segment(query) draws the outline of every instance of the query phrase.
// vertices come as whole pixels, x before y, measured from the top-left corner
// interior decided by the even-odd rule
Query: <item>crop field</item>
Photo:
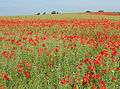
[[[6,16],[8,17],[2,16],[0,18],[0,89],[120,89],[120,15],[108,14],[98,14],[80,13],[70,14],[64,14],[51,15],[29,16]]]

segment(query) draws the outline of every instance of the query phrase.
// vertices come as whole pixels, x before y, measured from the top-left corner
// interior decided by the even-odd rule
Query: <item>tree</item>
[[[56,14],[59,14],[59,12],[56,12]]]
[[[86,11],[86,13],[91,13],[91,11]]]
[[[112,13],[119,14],[120,16],[120,12],[114,12]]]
[[[45,15],[47,13],[45,12],[41,15]]]
[[[97,12],[104,12],[104,10],[100,10]]]
[[[52,11],[51,14],[57,14],[57,12],[56,11]]]
[[[40,13],[35,14],[38,15],[40,15]]]

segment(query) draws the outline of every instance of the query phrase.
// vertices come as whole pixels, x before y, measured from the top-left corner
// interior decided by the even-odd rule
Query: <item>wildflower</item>
[[[92,71],[95,71],[97,69],[93,66],[88,66],[87,68]]]
[[[81,69],[81,68],[83,64],[81,63],[77,65],[76,68],[77,70]]]
[[[115,58],[111,58],[112,62],[115,62],[117,60]]]
[[[70,83],[70,76],[64,76],[61,80],[60,78],[60,83],[63,85]]]
[[[120,71],[120,68],[114,68],[114,70],[119,71]]]
[[[32,33],[34,32],[30,31],[29,30],[28,35],[32,35]]]
[[[57,47],[56,47],[52,49],[56,52],[59,52],[59,48]]]
[[[82,84],[83,86],[89,84],[90,80],[88,77],[83,77],[82,82]]]
[[[10,80],[10,79],[7,73],[3,73],[2,76],[3,80]]]
[[[5,89],[3,85],[1,87],[0,85],[0,89]]]
[[[100,60],[95,60],[94,63],[96,65],[100,65]]]
[[[94,83],[92,86],[92,89],[97,89],[96,85]]]
[[[34,40],[37,41],[39,40],[39,37],[38,36],[34,36]]]
[[[30,63],[26,62],[23,64],[28,68],[26,69],[30,70],[32,66]]]
[[[43,49],[42,48],[38,48],[38,55],[41,56],[43,51]]]
[[[45,48],[45,52],[47,56],[51,55],[51,54],[48,48]]]
[[[114,81],[118,79],[116,77],[112,77],[112,81]]]
[[[62,85],[67,84],[67,81],[65,79],[61,79],[60,82]]]
[[[46,46],[44,42],[42,45],[42,47],[45,47]]]
[[[109,57],[109,53],[108,50],[104,50],[99,53],[104,56]]]
[[[103,73],[101,74],[106,74],[107,72],[107,70],[105,69],[100,71]]]
[[[30,77],[30,72],[26,71],[24,71],[24,75],[26,78],[27,79],[31,78]]]
[[[43,38],[40,39],[44,41],[47,40],[47,37],[43,37]]]
[[[95,79],[100,79],[100,74],[94,74],[93,77]]]
[[[90,80],[90,76],[89,73],[85,73],[87,74],[84,74],[84,76],[82,80],[82,84],[83,86],[89,84]]]
[[[24,67],[20,67],[18,70],[18,72],[22,72],[24,69]]]
[[[24,43],[20,40],[16,41],[16,43],[17,46],[22,46],[23,44]]]
[[[76,85],[74,85],[73,89],[77,89]]]
[[[37,46],[37,42],[31,38],[27,41],[32,45],[35,46]]]
[[[112,52],[112,56],[116,56],[117,55],[117,51],[113,50]]]
[[[26,70],[30,70],[32,66],[29,62],[25,61],[20,62],[17,66],[17,70],[19,74],[20,73],[24,71],[26,68]]]
[[[27,39],[27,37],[24,37],[21,39],[26,41]]]
[[[85,63],[91,64],[93,61],[89,58],[87,58],[83,60]]]
[[[2,56],[4,56],[8,61],[11,57],[11,54],[9,53],[10,52],[4,51],[2,52]]]
[[[99,88],[102,89],[106,89],[106,87],[105,82],[101,80],[100,82],[99,80]]]

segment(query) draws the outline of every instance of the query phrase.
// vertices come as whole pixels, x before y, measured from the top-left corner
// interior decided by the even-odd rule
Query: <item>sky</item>
[[[88,10],[93,11],[103,10],[106,11],[120,11],[120,0],[0,0],[0,16],[5,16],[22,15],[30,15],[34,14],[38,12],[42,13],[45,12],[50,12],[54,10],[61,12],[84,12]]]

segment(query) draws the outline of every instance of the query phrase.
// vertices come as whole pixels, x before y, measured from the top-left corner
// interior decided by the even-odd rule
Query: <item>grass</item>
[[[20,19],[18,18],[23,19],[59,19],[57,20],[64,19],[69,19],[67,20],[76,19],[109,19],[115,21],[119,21],[120,20],[120,16],[115,16],[109,15],[105,16],[107,15],[95,15],[87,13],[65,13],[63,14],[57,14],[53,15],[55,14],[51,15],[50,14],[42,15],[38,15],[40,16],[36,15],[32,15],[26,16],[28,15],[24,16],[1,16],[2,19],[12,19],[10,18],[15,19]]]
[[[0,22],[0,89],[119,89],[120,87],[120,43],[119,45],[120,37],[120,28],[115,28],[116,24],[112,29],[112,25],[106,22],[101,22],[107,26],[106,23],[111,25],[107,28],[99,24],[95,27],[91,26],[92,21],[97,19],[98,21],[102,19],[107,19],[111,21],[113,25],[114,21],[119,21],[119,16],[94,15],[87,14],[83,13],[83,14],[78,13],[74,14],[69,14],[65,13],[67,14],[53,15],[29,16],[18,16],[4,17],[0,17],[0,21],[3,20],[8,21],[9,19],[17,21],[16,23],[7,22],[3,27]],[[61,26],[54,22],[50,22],[55,25],[49,27],[45,26],[35,26],[27,25],[27,22],[21,26],[18,25],[20,23],[16,19],[21,19],[26,21],[26,19],[36,21],[34,20],[39,20],[43,19],[45,22],[42,23],[48,23],[45,19],[51,20],[56,19],[57,21],[64,20],[68,20],[72,23],[67,22],[65,22],[65,26]],[[88,24],[86,25],[80,24],[77,26],[76,24],[77,23],[82,20],[84,24],[85,19],[89,19]],[[77,19],[76,22],[72,22],[74,18]],[[16,26],[10,25],[12,24],[18,24]],[[73,23],[75,24],[76,26],[73,26]]]

